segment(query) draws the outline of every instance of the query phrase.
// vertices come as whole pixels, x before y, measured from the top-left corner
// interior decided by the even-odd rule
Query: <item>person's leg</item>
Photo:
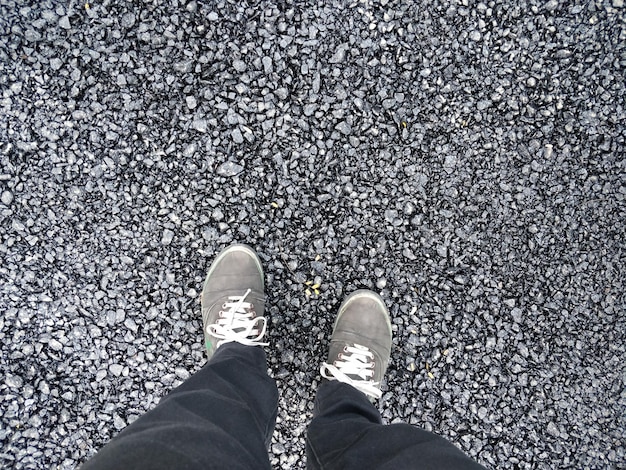
[[[130,425],[85,464],[84,469],[117,469],[121,468],[148,469],[201,469],[220,468],[253,469],[270,467],[267,450],[276,418],[278,395],[275,383],[267,374],[265,352],[257,346],[267,345],[261,342],[266,330],[266,320],[264,316],[264,280],[260,261],[252,249],[243,245],[233,245],[219,254],[207,274],[202,293],[202,313],[205,344],[209,361],[204,368],[163,399],[159,405]]]
[[[437,435],[407,424],[383,425],[378,411],[363,393],[351,386],[337,381],[323,383],[318,389],[315,406],[314,417],[309,426],[307,436],[307,457],[308,469],[383,469],[396,470],[409,468],[428,469],[484,469],[449,441]]]
[[[206,366],[161,400],[158,406],[133,422],[83,466],[83,470],[132,468],[137,469],[199,469],[222,468],[245,469],[270,468],[267,449],[272,434],[277,412],[278,394],[274,380],[268,376],[264,349],[232,343],[220,347]]]
[[[320,469],[400,469],[409,468],[432,469],[484,469],[447,440],[431,433],[406,424],[383,425],[379,413],[370,400],[381,397],[379,386],[387,367],[391,348],[391,325],[388,312],[382,299],[371,291],[356,291],[342,303],[334,325],[329,352],[328,361],[322,365],[321,374],[325,380],[320,386],[317,393],[313,417],[307,432],[307,468]]]

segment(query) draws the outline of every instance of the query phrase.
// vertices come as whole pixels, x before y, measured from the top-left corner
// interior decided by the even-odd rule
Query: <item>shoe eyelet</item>
[[[222,303],[222,308],[225,309],[226,309],[226,303],[224,303],[223,305]]]
[[[343,348],[343,352],[347,352],[347,350],[348,346],[346,344]]]

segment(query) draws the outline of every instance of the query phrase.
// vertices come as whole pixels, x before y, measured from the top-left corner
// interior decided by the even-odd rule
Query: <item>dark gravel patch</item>
[[[394,323],[394,351],[380,408],[386,422],[403,420],[445,435],[490,468],[623,468],[626,464],[625,275],[625,10],[622,0],[587,2],[413,2],[384,0],[357,2],[151,2],[4,2],[0,3],[0,443],[3,468],[73,468],[203,364],[198,297],[203,277],[215,253],[234,240],[254,245],[265,263],[270,308],[270,364],[281,391],[281,409],[270,453],[275,468],[304,468],[304,440],[319,374],[335,312],[344,295],[357,288],[372,288],[386,297]],[[308,281],[320,284],[319,294],[307,295]]]

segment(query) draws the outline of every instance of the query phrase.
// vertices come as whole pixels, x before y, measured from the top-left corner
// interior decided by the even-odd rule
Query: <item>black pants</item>
[[[271,468],[267,452],[277,413],[278,394],[275,382],[267,374],[266,356],[262,348],[229,343],[221,347],[205,367],[161,400],[159,405],[135,421],[114,438],[83,466],[83,470],[98,469],[250,469]],[[307,463],[309,468],[368,469],[478,469],[483,468],[442,437],[406,424],[381,425],[381,416],[364,394],[350,386],[336,381],[322,383],[318,390],[313,419],[309,426],[307,440]]]

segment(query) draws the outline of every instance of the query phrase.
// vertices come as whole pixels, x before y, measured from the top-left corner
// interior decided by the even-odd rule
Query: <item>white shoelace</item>
[[[373,381],[375,363],[373,354],[367,347],[357,344],[350,346],[346,346],[338,358],[333,364],[323,363],[320,370],[321,376],[329,380],[336,380],[351,385],[365,394],[375,398],[379,398],[383,395],[379,387],[380,383]],[[349,376],[355,376],[359,378],[353,378]]]
[[[265,334],[267,323],[266,318],[262,316],[256,317],[253,304],[249,302],[245,302],[245,299],[251,290],[249,288],[243,296],[228,296],[229,302],[225,302],[222,306],[216,323],[207,325],[206,330],[207,334],[219,339],[216,345],[216,348],[226,343],[235,342],[245,345],[252,346],[260,345],[266,347],[269,343],[259,342]]]

